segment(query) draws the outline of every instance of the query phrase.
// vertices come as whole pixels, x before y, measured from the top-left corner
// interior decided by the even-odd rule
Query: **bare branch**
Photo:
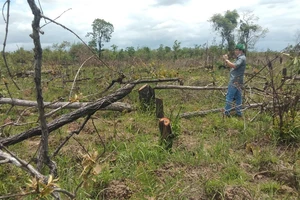
[[[73,88],[74,90],[75,83],[78,75],[81,69],[87,61],[94,57],[96,55],[93,55],[91,56],[85,60],[79,68],[75,76],[73,81],[71,90],[69,95],[69,99],[71,99]]]
[[[182,79],[180,78],[167,78],[165,79],[144,79],[133,81],[134,84],[151,83],[162,82],[168,82],[177,81],[181,83],[182,81]]]
[[[60,188],[56,188],[55,187],[54,192],[58,192],[62,193],[66,195],[72,199],[75,199],[76,197],[77,196],[71,193],[66,190]]]
[[[218,109],[214,109],[202,111],[189,112],[185,113],[179,115],[180,118],[189,118],[199,116],[204,116],[211,113],[216,113],[221,112],[225,109],[223,108],[216,108]],[[256,108],[261,106],[265,104],[263,103],[258,103],[256,104],[251,104],[245,107],[244,110],[251,108]]]
[[[14,197],[20,197],[29,195],[38,193],[35,191],[30,191],[30,192],[18,194],[12,194],[1,196],[0,195],[0,199],[10,199]]]
[[[5,35],[3,45],[2,54],[5,66],[6,66],[9,76],[14,84],[19,91],[20,89],[19,87],[14,80],[9,67],[6,59],[5,50],[8,33],[9,19],[10,4],[10,0],[7,0],[4,5],[3,8],[2,12],[3,16],[4,16],[3,12],[4,8],[4,7],[7,3],[7,13],[6,17],[7,17],[6,20],[5,20],[6,24]],[[0,69],[0,78],[1,76],[1,67]],[[4,19],[6,18],[3,17]]]
[[[88,45],[74,32],[70,29],[63,25],[57,22],[56,21],[49,18],[43,15],[40,16],[48,20],[57,25],[58,25],[67,30],[76,36],[94,55],[97,55],[92,48]],[[113,71],[116,71],[114,70],[110,67],[109,67],[107,63],[105,63],[102,59],[97,56],[96,56],[98,60],[108,68]]]
[[[8,163],[11,163],[18,167],[19,167],[28,172],[29,172],[32,177],[36,177],[38,180],[42,180],[44,182],[48,180],[48,177],[42,174],[31,165],[26,163],[26,162],[21,159],[17,157],[5,147],[1,145],[0,146],[1,148],[5,149],[8,153],[5,152],[0,149],[0,159],[8,160],[7,164]],[[32,194],[39,194],[35,191],[31,191],[24,194],[14,194],[10,195],[0,196],[0,199],[10,198],[20,196],[24,196]],[[75,195],[63,189],[56,187],[54,189],[52,193],[60,192],[61,193],[65,194],[71,198],[72,199],[76,198],[75,197]]]
[[[95,130],[103,146],[103,152],[98,156],[96,160],[97,160],[101,157],[103,156],[106,151],[106,146],[103,140],[100,135],[98,130],[94,122],[94,120],[92,120],[92,123]]]
[[[171,85],[158,85],[152,88],[155,89],[179,89],[196,90],[225,90],[228,88],[226,87],[209,87],[193,86],[187,86]]]
[[[126,85],[115,92],[105,97],[101,98],[96,101],[67,114],[61,116],[48,124],[47,125],[49,128],[49,133],[63,126],[80,118],[95,112],[103,108],[105,108],[109,105],[121,99],[126,96],[131,92],[135,85],[136,84],[128,84]],[[0,139],[0,144],[2,144],[5,146],[12,145],[30,138],[36,136],[41,135],[41,128],[39,127],[35,127],[24,132],[7,138]]]
[[[55,20],[56,20],[62,16],[63,14],[72,9],[73,8],[70,8],[64,11],[64,12],[54,19]],[[46,23],[40,27],[42,28],[51,23],[51,21],[47,23]],[[45,20],[46,20],[46,19],[45,18]]]
[[[44,102],[44,104],[45,108],[58,109],[77,109],[88,105],[89,104],[93,103],[91,102],[58,102],[54,103],[48,102]],[[15,106],[35,107],[37,107],[37,102],[35,101],[24,100],[20,99],[0,98],[0,104],[9,104]],[[131,112],[130,111],[134,110],[129,104],[120,102],[115,102],[111,104],[104,108],[101,108],[101,110],[105,110],[120,111],[120,112],[127,111]]]
[[[22,159],[18,158],[11,152],[6,148],[0,144],[1,149],[0,150],[0,158],[4,159],[8,159],[10,164],[11,163],[14,164],[14,165],[23,169],[31,174],[31,176],[36,177],[41,180],[45,180],[46,178],[46,177],[36,170],[32,165],[28,164],[24,161]],[[1,150],[2,148],[9,153],[7,153]]]
[[[7,23],[7,21],[4,14],[4,10],[7,3],[8,5],[9,1],[10,0],[5,1],[5,3],[3,4],[2,11],[2,16],[5,23]]]
[[[55,157],[58,153],[60,150],[71,137],[75,134],[79,134],[82,130],[90,118],[94,113],[88,115],[83,123],[79,129],[75,131],[72,131],[69,136],[68,135],[65,139],[54,152],[52,156],[53,157]]]

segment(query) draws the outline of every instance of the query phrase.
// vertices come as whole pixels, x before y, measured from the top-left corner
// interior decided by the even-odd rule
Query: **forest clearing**
[[[0,103],[0,199],[92,199],[188,199],[192,200],[221,199],[231,200],[246,199],[299,199],[300,175],[300,152],[299,148],[300,134],[300,66],[299,43],[280,52],[270,50],[263,52],[248,51],[243,90],[242,117],[224,117],[225,100],[230,70],[221,57],[233,48],[228,40],[228,50],[221,45],[201,45],[194,48],[180,48],[180,42],[175,41],[172,49],[164,47],[154,50],[146,47],[135,50],[131,48],[120,51],[97,48],[97,44],[80,43],[71,45],[66,41],[51,48],[42,49],[40,41],[40,26],[39,21],[42,17],[53,23],[60,24],[40,14],[34,1],[28,1],[34,16],[32,23],[34,50],[28,51],[21,48],[14,52],[5,52],[5,40],[0,62],[1,66]],[[99,20],[95,20],[93,26],[103,22],[111,28],[112,24]],[[228,59],[234,60],[233,56]]]

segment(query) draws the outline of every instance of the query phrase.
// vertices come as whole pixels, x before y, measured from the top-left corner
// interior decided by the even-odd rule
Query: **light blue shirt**
[[[234,64],[236,66],[235,68],[231,68],[230,73],[230,79],[229,84],[234,84],[236,83],[240,85],[243,85],[244,74],[246,66],[246,56],[244,54],[240,54],[237,58]]]

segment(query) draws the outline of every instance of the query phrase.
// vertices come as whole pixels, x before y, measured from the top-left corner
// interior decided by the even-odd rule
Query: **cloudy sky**
[[[59,17],[56,21],[71,29],[85,41],[88,41],[86,34],[92,30],[91,26],[94,19],[99,18],[111,23],[114,27],[114,32],[111,41],[105,44],[104,48],[111,48],[110,45],[117,45],[119,49],[132,46],[136,48],[146,46],[156,50],[161,44],[172,47],[175,40],[181,42],[181,47],[192,47],[206,43],[212,44],[215,39],[219,40],[218,36],[213,30],[208,20],[214,14],[219,13],[224,14],[226,10],[231,10],[235,9],[240,13],[251,10],[255,16],[259,17],[258,24],[265,28],[269,29],[267,36],[259,41],[256,46],[256,50],[263,51],[269,49],[279,51],[290,44],[295,44],[296,40],[296,33],[300,33],[300,0],[251,0],[246,1],[236,0],[210,0],[206,1],[194,0],[78,0],[40,0],[35,2],[39,5],[39,2],[44,15],[52,19]],[[6,51],[13,51],[21,47],[30,50],[33,46],[32,41],[29,35],[31,32],[31,23],[33,16],[26,0],[11,0],[9,24],[9,34],[7,40]],[[46,33],[40,37],[44,48],[65,41],[73,43],[79,42],[78,38],[66,30],[54,24],[49,24],[42,29]],[[6,16],[6,6],[0,20],[0,48],[3,49],[3,45],[5,30],[5,22],[3,16]],[[1,9],[3,7],[5,0],[0,0]],[[41,26],[46,22],[42,19]]]

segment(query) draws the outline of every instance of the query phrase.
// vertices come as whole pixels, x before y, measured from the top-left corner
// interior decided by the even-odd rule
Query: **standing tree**
[[[103,42],[109,42],[111,38],[111,34],[114,32],[114,28],[112,24],[102,19],[98,19],[98,18],[94,20],[92,26],[93,31],[87,33],[87,37],[92,37],[92,39],[89,43],[89,45],[97,49],[98,51],[98,56],[101,57],[101,55],[102,47],[104,46]]]
[[[239,37],[239,42],[244,44],[245,46],[245,51],[246,53],[248,49],[253,49],[256,43],[260,38],[264,38],[268,30],[267,28],[263,29],[260,25],[256,24],[255,24],[258,20],[259,18],[254,15],[251,11],[247,11],[243,13],[242,14],[242,19],[240,20]]]
[[[214,14],[209,20],[213,25],[214,30],[218,32],[221,35],[222,39],[222,48],[223,48],[225,40],[227,41],[228,47],[228,51],[232,53],[234,50],[234,43],[235,45],[234,38],[234,30],[237,26],[238,25],[238,21],[239,15],[236,10],[231,11],[229,10],[228,9],[224,15],[224,16],[220,14]]]
[[[179,42],[176,40],[175,40],[172,48],[174,53],[173,61],[174,59],[174,61],[178,59],[178,55],[180,50],[181,42]]]

